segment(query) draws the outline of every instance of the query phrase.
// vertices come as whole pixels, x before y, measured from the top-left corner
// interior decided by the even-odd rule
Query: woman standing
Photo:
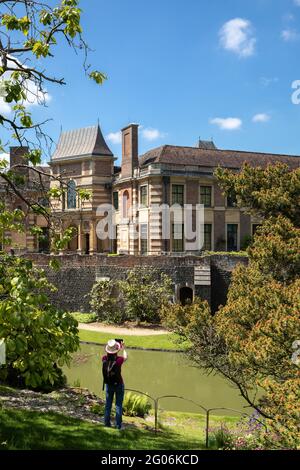
[[[111,411],[114,395],[116,398],[116,414],[115,419],[117,428],[121,430],[122,422],[122,408],[124,396],[124,384],[121,372],[121,368],[123,364],[127,359],[127,354],[124,348],[124,343],[121,339],[117,341],[113,339],[109,340],[105,348],[106,354],[102,358],[102,365],[103,379],[106,386],[106,399],[104,421],[105,426],[111,427]],[[119,351],[123,351],[123,357],[118,355]]]

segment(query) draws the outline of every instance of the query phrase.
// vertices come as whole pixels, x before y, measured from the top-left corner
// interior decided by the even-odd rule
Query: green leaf
[[[96,82],[96,83],[101,85],[103,84],[106,79],[107,81],[107,77],[104,73],[97,71],[93,71],[89,73],[89,78],[90,78]]]
[[[50,268],[54,270],[54,271],[58,271],[60,269],[61,265],[59,261],[55,259],[51,259],[49,263]]]

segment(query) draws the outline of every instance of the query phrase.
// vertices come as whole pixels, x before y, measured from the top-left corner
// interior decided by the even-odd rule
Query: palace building
[[[52,156],[48,169],[54,177],[58,176],[66,182],[67,190],[63,197],[52,202],[52,209],[61,220],[64,228],[74,227],[76,234],[71,241],[66,252],[76,252],[80,254],[109,253],[120,253],[132,255],[170,255],[199,254],[199,250],[191,250],[189,241],[185,239],[184,223],[171,218],[169,222],[170,228],[170,237],[164,237],[162,227],[162,214],[157,211],[157,206],[178,204],[178,206],[203,204],[204,208],[203,246],[201,251],[238,251],[244,248],[261,221],[247,213],[246,209],[237,208],[233,197],[225,198],[214,177],[214,171],[218,166],[238,172],[246,161],[249,165],[263,167],[281,162],[286,164],[292,169],[299,167],[300,161],[299,156],[293,156],[218,149],[213,142],[202,141],[195,147],[188,147],[165,145],[151,150],[140,157],[138,151],[138,124],[130,124],[122,130],[122,157],[121,166],[116,166],[116,159],[106,143],[99,126],[88,127],[61,133],[56,149]],[[96,210],[103,204],[111,204],[115,207],[114,221],[116,228],[116,238],[103,240],[97,236],[98,224],[104,216]],[[13,247],[22,251],[39,252],[47,251],[47,244],[24,234],[23,239],[13,240]],[[81,200],[78,196],[78,189],[88,190],[91,194],[89,200]],[[58,185],[57,181],[49,176],[48,187],[54,187]],[[32,215],[29,224],[44,224]],[[15,147],[11,153],[12,164],[16,154]]]

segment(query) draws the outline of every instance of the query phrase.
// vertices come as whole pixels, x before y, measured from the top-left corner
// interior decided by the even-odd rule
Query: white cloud
[[[10,103],[6,103],[3,99],[3,98],[0,97],[0,113],[4,115],[6,115],[10,113],[11,112],[11,108],[9,104]]]
[[[255,51],[256,38],[254,37],[252,25],[250,21],[245,19],[239,18],[235,18],[225,23],[222,27],[219,33],[220,38],[220,42],[223,48],[232,52],[236,54],[241,57],[248,57],[253,55]]]
[[[210,120],[210,123],[213,124],[217,125],[221,130],[230,130],[228,131],[236,130],[240,129],[242,125],[242,120],[238,118],[234,118],[230,117],[228,118],[214,118]]]
[[[41,91],[34,81],[30,80],[25,80],[23,84],[26,95],[26,99],[23,103],[25,107],[35,106],[41,104],[48,104],[52,98],[50,94],[48,93],[46,87]],[[10,57],[7,62],[8,67],[15,69],[19,63],[25,70],[27,67],[23,64],[16,58]],[[8,80],[13,72],[9,71],[4,73],[1,79]],[[7,115],[11,110],[11,106],[7,103],[3,103],[7,105],[3,107],[4,111]],[[0,87],[0,95],[4,96],[3,95],[3,87]],[[0,57],[0,66],[2,63]]]
[[[114,132],[109,133],[106,137],[107,140],[113,144],[121,144],[122,140],[122,135],[121,131],[117,131],[117,132],[114,133]]]
[[[31,81],[27,81],[26,84],[27,91],[26,94],[27,98],[24,104],[26,107],[35,106],[41,104],[47,104],[51,101],[52,97],[51,96],[47,91],[46,89],[40,90],[38,88],[35,83]]]
[[[161,132],[157,129],[151,128],[146,128],[142,130],[141,133],[144,139],[149,140],[147,141],[152,141],[165,137],[165,134]]]
[[[9,161],[9,154],[7,153],[0,153],[0,160],[6,159],[5,160]]]
[[[286,29],[281,32],[281,38],[285,41],[287,42],[291,42],[296,41],[300,39],[300,35],[298,31],[294,29]]]
[[[166,136],[166,134],[161,132],[157,129],[148,127],[149,128],[144,128],[144,126],[140,124],[139,128],[139,132],[142,137],[143,138],[148,141],[153,141],[162,138]],[[121,131],[116,131],[118,132],[112,132],[108,134],[105,136],[106,140],[107,140],[113,144],[121,144],[122,142],[122,135]]]
[[[253,122],[258,123],[263,123],[268,122],[271,118],[271,116],[269,114],[265,113],[259,113],[255,115],[254,115],[252,119]]]
[[[269,77],[271,78],[265,77],[261,77],[260,81],[263,86],[267,87],[272,84],[277,83],[279,81],[278,77]]]

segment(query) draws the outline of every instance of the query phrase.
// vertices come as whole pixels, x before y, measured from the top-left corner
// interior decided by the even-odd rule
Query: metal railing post
[[[158,399],[155,399],[154,403],[155,407],[155,433],[157,433],[158,427]]]
[[[205,435],[206,437],[205,442],[205,446],[207,450],[209,446],[209,420],[210,410],[207,410],[206,413],[206,424]]]

